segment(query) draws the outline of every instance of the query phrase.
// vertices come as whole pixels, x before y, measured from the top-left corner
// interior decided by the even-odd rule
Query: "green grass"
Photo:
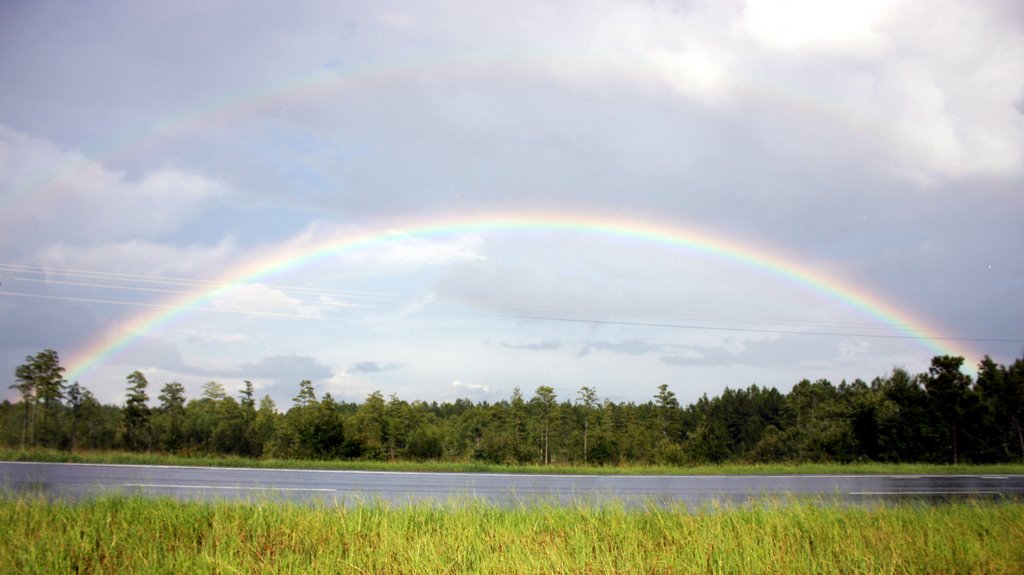
[[[728,464],[687,467],[653,466],[572,466],[560,465],[544,466],[532,465],[514,466],[473,462],[403,461],[389,462],[354,460],[316,460],[260,459],[226,456],[184,456],[150,453],[108,452],[70,452],[42,449],[28,450],[0,449],[0,461],[23,461],[224,467],[390,471],[525,473],[549,474],[694,475],[877,474],[939,475],[962,474],[1024,474],[1024,464],[968,465],[863,463],[845,464],[823,463],[775,464]]]
[[[53,501],[31,496],[0,496],[0,565],[9,573],[686,573],[894,573],[898,574],[967,573],[1024,573],[1024,503],[963,502],[933,506],[904,504],[872,507],[844,506],[827,502],[770,500],[738,507],[624,509],[618,506],[568,507],[537,505],[505,509],[470,502],[390,507],[376,502],[340,507],[278,502],[189,502],[116,495],[74,501]]]

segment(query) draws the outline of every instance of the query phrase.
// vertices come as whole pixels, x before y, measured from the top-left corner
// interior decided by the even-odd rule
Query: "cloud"
[[[40,248],[32,260],[59,273],[63,270],[92,270],[122,274],[135,274],[147,276],[166,276],[177,282],[186,281],[191,277],[209,277],[229,266],[239,257],[239,248],[233,238],[226,237],[214,244],[192,244],[179,246],[157,241],[135,238],[118,241],[98,241],[85,244],[77,244],[61,240]]]
[[[750,34],[759,41],[771,47],[786,50],[822,48],[826,49],[857,50],[878,46],[883,40],[877,30],[878,25],[893,4],[885,0],[869,0],[853,3],[840,1],[788,0],[779,1],[757,0],[747,0],[743,12],[743,21]]]
[[[612,341],[586,341],[578,354],[578,357],[584,357],[596,351],[606,351],[623,354],[636,356],[665,351],[665,345],[638,339],[630,339],[632,340]]]
[[[334,371],[330,368],[319,363],[315,358],[298,355],[280,355],[265,357],[256,363],[242,364],[230,372],[232,376],[256,379],[267,379],[297,383],[301,380],[306,379],[317,381],[329,379],[334,375]]]
[[[910,340],[862,338],[827,338],[799,335],[782,335],[770,338],[728,341],[722,344],[666,347],[665,352],[659,356],[659,362],[681,368],[709,368],[733,366],[755,367],[769,373],[795,367],[809,374],[820,373],[839,373],[841,378],[861,377],[866,379],[882,373],[857,373],[858,368],[871,360],[879,362],[883,371],[894,365],[907,365],[918,362],[923,356],[917,343]]]
[[[335,275],[348,280],[407,273],[429,268],[482,259],[478,252],[480,241],[478,234],[437,234],[433,237],[413,236],[398,227],[392,231],[382,230],[379,222],[374,225],[358,225],[338,223],[325,220],[314,220],[297,232],[261,252],[257,257],[266,261],[312,261],[317,264],[317,272],[321,278]]]
[[[0,323],[7,327],[0,331],[0,349],[8,348],[29,349],[34,354],[47,348],[55,349],[60,352],[93,335],[102,323],[93,307],[84,303],[55,300],[36,301],[32,299],[10,295],[13,291],[18,290],[18,282],[4,279],[0,288]]]
[[[56,236],[60,243],[98,243],[129,239],[151,238],[173,230],[194,217],[226,192],[223,185],[193,172],[168,168],[154,170],[132,179],[78,153],[63,150],[49,141],[26,135],[0,123],[0,189],[7,190],[0,218],[5,233],[0,236],[0,246],[24,254],[53,243]]]
[[[371,361],[363,361],[352,365],[347,371],[347,373],[354,374],[361,374],[378,373],[386,371],[390,371],[400,369],[404,367],[403,364],[397,363],[386,363]]]
[[[748,30],[757,39],[787,53],[755,52],[746,62],[772,70],[774,77],[766,87],[785,97],[790,105],[798,105],[842,127],[848,134],[875,143],[876,149],[861,160],[872,171],[888,172],[919,185],[931,185],[954,178],[1019,176],[1024,169],[1024,144],[1019,135],[1024,124],[1012,106],[1024,89],[1024,81],[1017,72],[1024,50],[1018,31],[1003,16],[999,3],[934,2],[881,2],[839,3],[793,0],[780,3],[749,1],[744,13]],[[763,78],[751,69],[754,78]]]
[[[531,343],[518,343],[514,344],[505,342],[500,343],[501,346],[510,349],[518,350],[541,351],[548,351],[562,349],[562,342],[558,340],[548,340],[544,341]]]
[[[743,330],[798,332],[838,325],[874,330],[879,322],[836,297],[753,263],[616,235],[442,229],[376,241],[380,229],[483,213],[536,212],[565,214],[565,221],[625,215],[733,242],[742,249],[815,271],[950,334],[1013,335],[1023,320],[1020,298],[1024,157],[1022,3],[1005,0],[842,4],[806,0],[645,3],[606,1],[594,5],[446,3],[307,5],[283,12],[271,6],[147,5],[66,14],[67,7],[40,2],[0,10],[0,251],[5,262],[45,267],[50,279],[96,284],[95,278],[57,276],[70,268],[208,282],[231,276],[261,281],[203,305],[225,313],[191,313],[153,329],[172,349],[126,348],[121,359],[184,376],[237,377],[240,364],[256,371],[264,357],[317,357],[316,366],[351,366],[361,378],[332,367],[339,395],[358,398],[370,383],[428,399],[456,391],[446,381],[486,382],[494,392],[586,379],[630,399],[636,374],[655,384],[677,377],[709,391],[726,382],[785,381],[804,367],[829,374],[898,361],[915,366],[929,350],[922,342],[818,338]],[[36,283],[36,294],[80,298],[76,302],[15,297],[0,299],[0,324],[20,327],[2,338],[10,374],[29,342],[83,347],[140,310],[86,299],[165,306],[184,294],[144,291],[121,276],[116,289]],[[992,344],[1005,361],[1019,354],[1020,343]],[[123,374],[99,367],[90,381],[123,381]],[[283,406],[294,393],[296,375],[281,383]],[[403,369],[373,372],[393,364],[359,359],[391,358]],[[2,291],[14,289],[14,275],[4,271]]]
[[[482,259],[476,250],[480,240],[475,235],[457,234],[451,237],[434,238],[402,237],[393,240],[383,241],[378,245],[348,252],[339,256],[339,260],[365,273],[372,270],[376,273],[404,273],[414,270]]]
[[[212,299],[207,305],[211,310],[244,315],[261,316],[301,319],[319,319],[323,317],[323,308],[319,302],[311,302],[291,295],[285,290],[258,284],[241,284]]]
[[[204,330],[184,330],[184,335],[186,335],[188,343],[193,344],[205,342],[230,343],[243,343],[252,341],[252,336],[246,333],[228,332],[224,332]]]
[[[455,380],[451,383],[451,387],[456,390],[471,392],[481,392],[486,394],[490,393],[490,386],[484,384],[480,384],[460,381],[461,380]]]

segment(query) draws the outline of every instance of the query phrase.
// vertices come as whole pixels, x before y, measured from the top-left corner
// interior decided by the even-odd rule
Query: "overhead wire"
[[[19,282],[66,287],[166,295],[201,300],[207,297],[219,300],[310,306],[319,310],[333,309],[360,310],[402,310],[396,304],[419,306],[418,311],[461,314],[470,316],[584,324],[789,335],[891,339],[924,339],[910,333],[894,331],[892,326],[875,323],[710,315],[635,310],[607,309],[596,310],[562,305],[467,298],[449,298],[388,292],[344,290],[333,288],[255,283],[228,284],[214,280],[0,263],[0,272],[15,273],[10,279]],[[112,297],[89,297],[78,295],[58,295],[1,289],[0,296],[31,298],[158,309],[179,309],[180,305]],[[190,311],[301,319],[324,319],[317,314],[233,308],[222,306],[190,305]],[[1024,337],[968,336],[962,331],[948,331],[929,336],[933,340],[990,343],[1024,343]],[[257,289],[277,291],[287,300],[246,292]],[[478,311],[443,309],[445,305],[478,308]],[[213,298],[209,292],[221,289]]]
[[[388,300],[412,302],[424,302],[423,295],[396,294],[391,292],[342,290],[330,288],[258,283],[226,284],[217,281],[196,279],[60,268],[46,268],[0,263],[0,270],[64,276],[163,284],[204,289],[221,289],[217,297],[223,299],[243,299],[266,302],[268,298],[239,294],[247,288],[263,288],[282,291],[298,303],[325,306],[338,305],[322,299],[313,301],[297,298],[292,294],[299,293],[309,296],[338,297],[354,300]],[[468,305],[503,309],[509,311],[527,311],[549,313],[671,318],[690,321],[741,322],[747,324],[787,324],[865,329],[878,329],[878,323],[822,321],[788,318],[742,317],[630,309],[617,309],[605,308],[599,311],[553,304],[514,302],[503,300],[459,297],[455,298],[432,297],[429,302],[436,304]],[[113,289],[197,297],[206,297],[205,293],[178,289],[143,287],[137,285],[83,282],[73,282],[46,278],[29,278],[17,276],[17,280],[37,283]]]

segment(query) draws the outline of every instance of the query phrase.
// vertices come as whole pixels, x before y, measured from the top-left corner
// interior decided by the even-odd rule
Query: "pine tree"
[[[294,407],[298,408],[302,408],[310,406],[316,403],[317,400],[312,382],[309,380],[302,380],[300,383],[300,390],[297,396],[293,398]]]
[[[947,426],[952,450],[952,463],[956,465],[959,461],[959,439],[961,435],[965,405],[971,392],[971,378],[960,371],[964,358],[946,355],[933,357],[925,382],[925,388],[939,416]]]
[[[16,368],[15,376],[18,383],[9,386],[20,391],[25,409],[22,437],[22,449],[35,444],[37,426],[41,426],[46,436],[44,440],[54,440],[52,430],[57,411],[64,396],[65,381],[63,377],[64,368],[60,366],[58,353],[50,348],[35,355],[25,357],[26,363]],[[37,425],[37,414],[40,404],[42,414]]]
[[[154,417],[153,425],[157,440],[160,448],[174,451],[181,447],[184,440],[185,403],[185,390],[183,384],[176,382],[171,382],[164,385],[158,397],[160,404]]]
[[[150,416],[150,410],[147,404],[148,398],[146,390],[148,382],[144,375],[139,371],[135,371],[127,377],[128,384],[124,411],[125,425],[125,443],[130,450],[151,449]]]
[[[557,407],[556,398],[553,388],[546,386],[539,386],[535,392],[535,396],[532,401],[538,408],[542,434],[542,448],[543,464],[547,465],[551,462],[550,451],[550,423]]]
[[[588,386],[583,386],[577,393],[578,397],[577,404],[581,406],[583,410],[583,464],[587,465],[589,447],[588,442],[589,431],[592,420],[596,415],[596,410],[599,405],[597,393],[594,389]]]

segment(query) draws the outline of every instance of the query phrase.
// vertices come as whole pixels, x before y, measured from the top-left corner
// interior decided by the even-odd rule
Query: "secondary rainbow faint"
[[[613,77],[632,78],[639,72],[646,72],[652,81],[663,82],[674,89],[701,82],[701,78],[670,61],[625,59],[618,52],[597,52],[584,55],[524,49],[496,53],[448,52],[347,67],[326,67],[317,71],[206,98],[187,108],[126,129],[81,150],[66,153],[64,161],[15,185],[0,196],[0,220],[17,217],[24,202],[64,179],[74,178],[79,169],[99,167],[115,170],[126,161],[145,155],[162,142],[203,133],[213,127],[243,124],[251,119],[275,114],[277,110],[313,105],[319,100],[336,100],[345,93],[367,91],[379,88],[386,90],[421,77],[442,78],[451,81],[515,70],[531,75],[541,73],[553,79],[576,77],[581,66],[608,70]],[[790,114],[806,115],[889,144],[905,142],[913,131],[896,129],[902,118],[876,116],[855,108],[754,78],[734,78],[720,80],[735,100],[759,101]],[[679,97],[686,98],[684,89]]]
[[[678,227],[652,220],[545,212],[541,213],[505,213],[436,218],[381,225],[359,231],[342,232],[316,242],[299,246],[286,245],[238,266],[211,283],[209,289],[175,297],[145,310],[71,354],[66,373],[67,380],[73,380],[131,346],[136,340],[159,329],[175,319],[237,289],[333,255],[411,238],[443,237],[469,233],[549,231],[588,234],[660,244],[729,261],[813,290],[894,328],[905,337],[917,340],[933,354],[964,356],[970,363],[980,356],[946,338],[927,323],[902,311],[898,304],[889,302],[865,289],[823,274],[763,245],[744,245],[704,231]]]

